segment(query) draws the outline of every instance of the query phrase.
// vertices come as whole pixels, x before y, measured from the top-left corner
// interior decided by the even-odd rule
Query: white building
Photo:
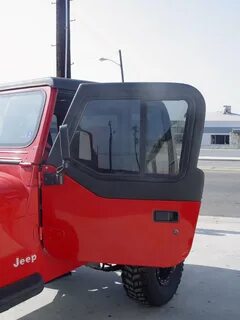
[[[202,147],[221,148],[240,148],[240,114],[236,114],[231,112],[231,106],[224,106],[223,111],[212,112],[206,113],[204,132],[202,142]]]

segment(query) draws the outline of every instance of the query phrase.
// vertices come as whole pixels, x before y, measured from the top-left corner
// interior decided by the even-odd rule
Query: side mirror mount
[[[60,142],[60,146],[62,161],[62,166],[64,170],[66,167],[67,169],[70,158],[70,146],[68,129],[68,125],[66,124],[59,126]]]

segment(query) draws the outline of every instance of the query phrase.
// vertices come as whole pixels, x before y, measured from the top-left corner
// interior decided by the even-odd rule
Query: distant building
[[[203,137],[202,142],[202,147],[207,146],[205,147],[218,148],[240,148],[240,114],[236,114],[231,112],[231,106],[224,106],[223,111],[212,112],[206,113],[206,117]]]

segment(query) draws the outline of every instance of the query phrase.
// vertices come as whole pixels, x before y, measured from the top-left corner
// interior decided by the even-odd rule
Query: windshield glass
[[[0,95],[0,146],[17,146],[21,147],[29,145],[35,137],[38,129],[44,105],[45,99],[45,94],[41,91],[30,91],[32,92],[12,93]]]

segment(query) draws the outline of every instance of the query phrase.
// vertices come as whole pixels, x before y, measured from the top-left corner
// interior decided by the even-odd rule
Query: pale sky
[[[71,23],[72,39],[72,78],[104,82],[120,82],[120,70],[118,66],[110,62],[99,62],[100,57],[110,58],[118,61],[118,49],[122,49],[125,79],[127,81],[181,82],[191,84],[200,90],[205,98],[208,111],[220,110],[224,104],[232,105],[233,112],[240,112],[240,0],[85,0],[72,0],[71,5],[71,18],[77,20]],[[0,60],[0,82],[5,82],[49,76],[55,76],[55,47],[51,46],[55,44],[55,9],[54,0],[0,0],[0,37],[1,41]]]

